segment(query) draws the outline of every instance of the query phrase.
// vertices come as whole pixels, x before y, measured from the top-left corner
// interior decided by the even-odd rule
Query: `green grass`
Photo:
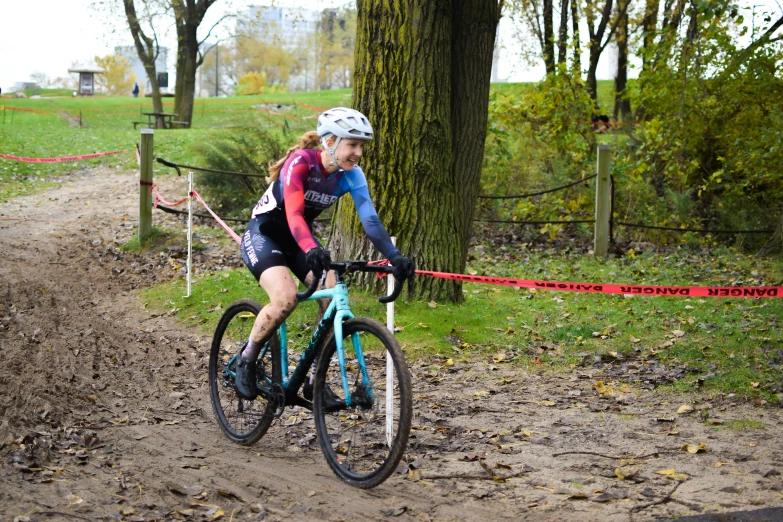
[[[762,422],[756,420],[746,419],[739,419],[726,422],[722,427],[735,431],[742,432],[747,431],[762,430],[767,426]]]
[[[541,369],[557,372],[568,372],[587,362],[584,371],[590,371],[594,355],[640,365],[652,360],[668,368],[684,368],[683,376],[663,389],[720,391],[776,402],[781,400],[774,387],[783,377],[781,366],[783,336],[778,325],[783,311],[782,300],[710,299],[654,297],[548,292],[466,283],[464,304],[432,303],[401,298],[396,305],[396,326],[404,328],[396,334],[409,357],[435,356],[467,361],[483,360],[494,365],[510,364],[526,370]],[[680,251],[667,255],[646,255],[607,261],[586,257],[573,257],[530,252],[524,262],[508,262],[475,256],[470,263],[476,268],[484,266],[487,274],[517,278],[616,283],[728,285],[741,282],[747,285],[768,285],[783,278],[783,262],[759,260],[731,252],[702,255]],[[209,336],[224,308],[235,299],[250,297],[264,303],[265,295],[245,269],[197,277],[192,298],[183,300],[184,282],[175,281],[146,290],[141,297],[147,305],[159,309],[177,309],[177,315],[188,324],[197,325]],[[377,295],[352,289],[351,296],[355,315],[369,315],[385,322],[385,308],[377,302]],[[308,334],[301,325],[312,325],[316,306],[307,304],[299,307],[289,322],[295,338]]]
[[[133,168],[137,165],[133,145],[139,142],[140,130],[133,130],[131,122],[146,120],[140,113],[153,110],[151,99],[116,96],[97,96],[84,98],[52,97],[36,99],[0,98],[0,153],[26,157],[58,157],[121,150],[131,151],[117,155],[74,162],[48,163],[26,163],[0,158],[0,201],[42,190],[53,180],[83,168],[103,165]],[[201,98],[196,100],[191,129],[155,130],[155,155],[178,163],[197,164],[198,160],[192,149],[195,143],[209,141],[225,133],[227,128],[252,122],[261,126],[278,129],[285,128],[296,134],[314,127],[318,108],[351,104],[351,91],[345,90],[285,93],[229,98]],[[275,103],[274,110],[289,117],[283,117],[254,106]],[[168,169],[155,164],[155,175],[168,174]],[[172,110],[173,99],[165,98],[164,109]],[[279,109],[275,108],[277,103],[284,105]]]
[[[614,103],[614,80],[597,80],[597,86],[598,92],[597,101],[602,113],[611,116],[613,111]],[[490,85],[492,90],[507,95],[513,93],[523,93],[536,83],[531,82],[525,82],[521,83],[498,83]]]
[[[556,371],[569,371],[596,356],[637,361],[656,361],[668,368],[683,367],[686,373],[669,388],[691,390],[700,387],[779,402],[776,386],[781,380],[781,300],[697,299],[557,293],[465,284],[465,303],[458,305],[401,299],[397,307],[398,337],[412,358],[431,355]],[[783,280],[783,262],[749,258],[727,249],[695,253],[680,249],[667,254],[647,254],[608,261],[543,252],[524,251],[515,245],[479,245],[471,250],[468,269],[489,275],[559,281],[691,285],[771,285]],[[32,100],[1,99],[0,105],[26,111],[2,110],[0,117],[0,152],[22,156],[49,157],[128,149],[140,138],[129,122],[139,119],[139,112],[151,108],[151,100],[126,97],[62,98],[55,97]],[[199,163],[191,147],[231,131],[230,127],[250,122],[276,129],[287,127],[293,134],[313,127],[317,108],[350,104],[350,90],[197,99],[192,130],[155,130],[155,155],[181,163]],[[184,282],[176,281],[147,290],[142,297],[151,307],[176,310],[181,319],[210,333],[224,307],[237,298],[254,297],[263,301],[263,293],[245,270],[197,275],[193,298],[183,301]],[[0,159],[0,201],[40,190],[76,170],[101,164],[133,169],[137,163],[132,152],[104,158],[70,163],[30,164]],[[352,292],[355,313],[384,319],[385,310],[374,295],[357,291]],[[294,334],[304,334],[303,324],[312,324],[316,306],[307,304],[296,311],[290,322]],[[164,250],[182,240],[164,233],[147,248]],[[612,82],[599,82],[599,102],[610,108]],[[292,117],[284,118],[252,106],[279,102],[286,106],[275,110]],[[530,84],[496,84],[491,87],[502,91],[526,89]],[[170,175],[170,170],[155,165],[155,176]],[[131,243],[125,247],[136,252],[142,248]],[[198,232],[205,238],[222,232]],[[77,126],[80,110],[83,127]]]

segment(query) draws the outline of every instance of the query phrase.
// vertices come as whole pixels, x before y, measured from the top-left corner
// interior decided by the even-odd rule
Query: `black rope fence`
[[[507,220],[485,219],[474,219],[474,222],[498,223],[521,224],[537,225],[550,224],[564,224],[587,223],[595,223],[595,219],[587,220],[576,220],[554,221],[529,221]]]
[[[660,230],[679,232],[689,232],[723,234],[769,234],[775,231],[770,229],[748,230],[719,230],[707,229],[685,228],[669,227],[653,225],[644,225],[617,221],[616,224],[631,228],[636,228]]]
[[[676,232],[690,232],[708,234],[770,234],[775,231],[770,229],[746,230],[729,230],[670,227],[655,225],[648,225],[619,221],[615,221],[613,216],[615,195],[615,188],[614,177],[610,175],[611,185],[611,195],[609,229],[610,242],[614,243],[614,224],[630,228],[661,230]],[[598,176],[594,174],[561,186],[535,192],[516,195],[479,195],[478,199],[519,199],[533,197],[563,190],[588,181]],[[567,224],[595,223],[595,219],[577,220],[528,221],[522,220],[475,219],[474,222],[526,225]],[[181,168],[213,173],[249,177],[266,177],[266,175],[235,172],[174,163],[157,157],[158,162],[168,167],[176,169],[179,175]],[[175,214],[187,214],[187,212],[173,209],[162,205],[157,205],[159,209],[165,212]],[[247,219],[224,218],[225,221],[248,223]],[[332,218],[319,218],[314,221],[327,222]],[[212,217],[205,214],[194,213],[193,215],[199,217]]]
[[[518,195],[479,195],[478,199],[509,199],[526,198],[545,194],[554,192],[568,188],[597,177],[597,174],[595,174],[571,183],[561,186],[537,192]]]
[[[168,167],[176,169],[181,176],[180,168],[200,171],[214,173],[246,177],[256,177],[265,178],[268,176],[264,174],[252,174],[221,170],[174,163],[157,157],[157,162],[162,164]]]

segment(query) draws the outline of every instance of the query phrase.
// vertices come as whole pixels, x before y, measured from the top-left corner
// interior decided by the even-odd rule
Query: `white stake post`
[[[393,439],[393,424],[394,407],[393,403],[394,371],[393,362],[390,353],[387,352],[386,369],[386,432],[387,444],[391,447]],[[387,304],[387,327],[394,336],[394,301]],[[395,280],[392,275],[387,275],[388,295],[391,295],[394,291]],[[396,238],[392,236],[391,241],[396,247]]]
[[[193,199],[191,195],[193,190],[193,172],[188,172],[188,215],[187,238],[188,249],[187,260],[187,294],[185,297],[191,297],[192,271],[192,201]]]

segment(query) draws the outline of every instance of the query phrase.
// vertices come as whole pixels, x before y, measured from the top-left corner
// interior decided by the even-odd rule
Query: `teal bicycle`
[[[219,424],[225,435],[237,444],[250,445],[261,439],[286,406],[299,406],[313,411],[319,444],[330,467],[345,482],[361,488],[375,487],[389,477],[397,467],[406,449],[412,419],[412,393],[409,369],[397,340],[381,322],[367,317],[354,317],[350,308],[346,278],[355,272],[391,273],[394,268],[359,261],[330,264],[337,277],[336,287],[316,291],[319,281],[316,277],[306,291],[296,294],[299,302],[325,298],[332,300],[292,372],[289,376],[287,328],[285,322],[263,348],[257,360],[258,398],[253,401],[244,400],[235,391],[235,366],[238,355],[246,344],[255,319],[263,307],[253,300],[243,299],[232,303],[223,314],[214,333],[209,360],[210,397]],[[310,379],[310,370],[315,362],[316,368],[311,401],[298,392]],[[383,303],[392,302],[399,294],[405,281],[395,281],[395,291],[390,295],[379,299]]]

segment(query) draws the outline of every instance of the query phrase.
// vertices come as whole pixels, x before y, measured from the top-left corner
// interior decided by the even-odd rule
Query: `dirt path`
[[[157,257],[121,254],[115,246],[132,235],[137,212],[136,183],[133,173],[98,168],[78,173],[57,189],[0,206],[0,296],[0,355],[0,443],[0,520],[147,520],[581,520],[624,521],[783,506],[783,435],[780,408],[762,408],[709,397],[685,397],[630,390],[599,394],[594,384],[603,377],[596,370],[580,369],[562,377],[525,373],[483,358],[470,365],[433,360],[413,363],[415,414],[407,464],[382,486],[367,492],[345,486],[330,472],[315,442],[299,444],[315,431],[309,413],[290,409],[263,440],[250,449],[233,445],[223,437],[213,421],[206,379],[208,338],[140,306],[133,291],[181,274]],[[237,265],[240,260],[229,251],[206,252],[199,263]],[[186,191],[182,179],[162,179],[164,194],[173,197]],[[705,445],[707,451],[692,454],[681,447]],[[759,421],[735,425],[749,429],[727,429],[728,421]],[[682,404],[689,404],[694,411],[676,414]],[[175,226],[176,218],[154,216]]]

